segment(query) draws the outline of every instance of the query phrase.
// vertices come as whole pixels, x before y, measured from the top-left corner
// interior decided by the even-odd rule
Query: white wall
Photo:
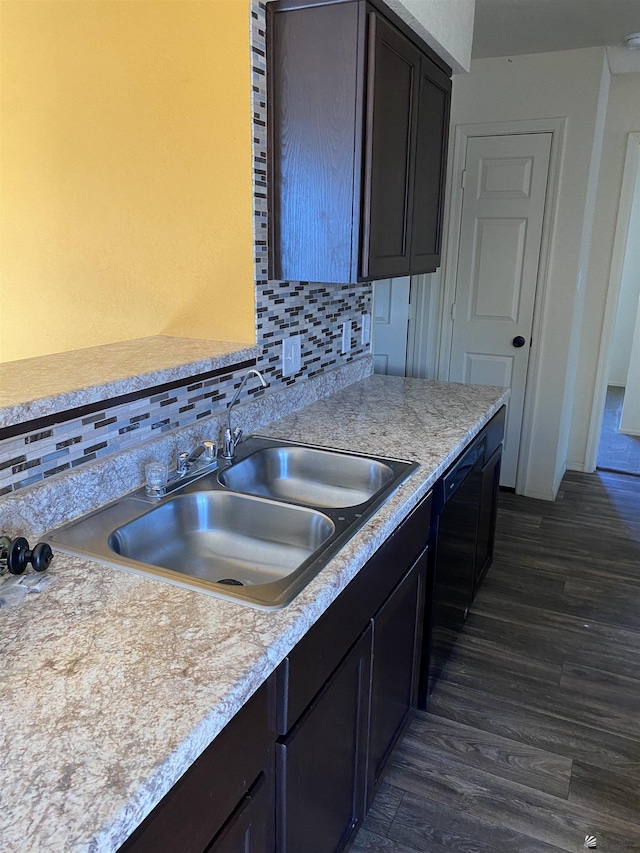
[[[387,0],[387,4],[427,42],[441,58],[449,64],[455,73],[466,72],[470,68],[475,6],[475,0]]]
[[[579,355],[568,455],[568,468],[585,470],[589,426],[594,397],[595,384],[608,288],[628,133],[640,131],[640,73],[614,74],[611,79],[596,203],[595,226],[592,238]]]
[[[625,386],[629,367],[636,314],[640,295],[640,168],[637,173],[632,212],[629,224],[628,239],[622,275],[618,307],[613,338],[608,379],[610,385]]]
[[[589,256],[588,250],[595,207],[598,160],[592,153],[602,135],[609,74],[604,48],[591,48],[581,50],[496,58],[472,61],[470,75],[454,77],[452,124],[519,121],[534,119],[566,118],[566,130],[560,164],[560,176],[550,248],[547,286],[540,312],[540,345],[538,353],[538,372],[532,392],[532,424],[529,458],[523,461],[526,467],[525,494],[553,500],[566,465],[575,373],[578,366],[577,352],[584,292],[578,290],[580,268],[583,282],[587,279]]]

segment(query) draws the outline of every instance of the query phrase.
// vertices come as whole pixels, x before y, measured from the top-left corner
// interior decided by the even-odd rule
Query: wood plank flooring
[[[598,450],[598,467],[610,471],[627,472],[640,475],[640,436],[633,436],[618,432],[621,418],[624,399],[625,389],[620,387],[608,386],[600,442]]]
[[[548,503],[501,492],[495,559],[426,712],[419,712],[395,756],[371,811],[352,846],[352,853],[548,853],[585,850],[585,836],[596,836],[597,851],[640,852],[640,477],[609,473],[584,474],[567,473],[556,502]]]

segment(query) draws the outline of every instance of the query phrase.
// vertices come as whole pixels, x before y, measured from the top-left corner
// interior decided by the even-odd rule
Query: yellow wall
[[[252,225],[249,0],[0,0],[1,21],[2,125],[0,177],[0,362],[156,334],[254,342],[254,306]]]

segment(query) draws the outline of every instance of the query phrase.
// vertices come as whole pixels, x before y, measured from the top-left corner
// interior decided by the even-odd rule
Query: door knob
[[[514,338],[512,342],[512,343],[514,347],[519,348],[525,345],[526,341],[524,337],[520,335],[515,337]]]

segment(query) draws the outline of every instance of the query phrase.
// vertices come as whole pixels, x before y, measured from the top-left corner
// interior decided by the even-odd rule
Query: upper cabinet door
[[[439,260],[450,79],[438,57],[379,0],[276,0],[267,4],[268,72],[270,278],[344,284],[434,270]]]
[[[326,282],[354,282],[358,273],[360,184],[364,82],[364,32],[361,3],[346,3],[295,8],[276,2],[268,4],[269,71],[268,122],[270,165],[269,181],[270,277],[274,279]]]
[[[362,277],[367,278],[383,278],[410,273],[410,263],[416,127],[417,123],[417,102],[421,57],[420,51],[374,11],[369,14],[369,51],[367,115],[365,132],[366,146],[363,225]]]
[[[411,267],[414,272],[433,272],[440,264],[443,222],[444,195],[446,172],[451,84],[450,78],[439,69],[427,58],[423,56],[421,64],[415,162],[415,179],[412,232]]]

